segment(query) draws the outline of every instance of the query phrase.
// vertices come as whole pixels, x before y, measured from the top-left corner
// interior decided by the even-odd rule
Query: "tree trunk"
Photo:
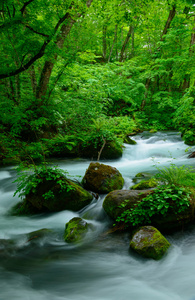
[[[146,90],[144,96],[144,98],[141,105],[141,110],[142,112],[146,104],[147,94],[148,96],[148,90],[150,85],[151,79],[149,78],[147,78],[145,86]]]
[[[126,38],[124,42],[121,50],[120,57],[119,61],[122,62],[124,57],[125,50],[126,48],[132,33],[132,28],[134,27],[130,26],[129,29],[128,33],[127,34]]]
[[[117,39],[117,31],[118,25],[115,25],[115,34],[112,46],[110,52],[108,60],[108,64],[110,61],[113,50],[115,44]]]
[[[176,12],[176,5],[173,5],[172,9],[170,10],[169,15],[164,28],[163,32],[161,36],[161,41],[162,41],[164,37],[167,33],[167,32],[170,27],[172,21],[175,16]]]
[[[134,26],[132,26],[132,35],[131,33],[132,37],[132,41],[131,44],[132,48],[131,53],[131,58],[133,58],[135,53],[134,54],[135,50],[135,35]]]
[[[162,42],[164,38],[167,33],[169,28],[170,28],[171,23],[176,14],[176,5],[173,5],[172,9],[170,10],[168,18],[165,25],[164,29],[162,33],[160,41],[161,40]],[[146,104],[146,100],[147,98],[149,87],[151,82],[151,78],[149,76],[146,81],[145,87],[146,89],[146,91],[144,95],[144,98],[141,105],[141,110],[143,110]],[[157,50],[159,53],[160,48],[158,48]]]
[[[104,60],[106,60],[107,50],[107,42],[106,38],[107,32],[107,27],[105,24],[103,27],[102,45],[103,47],[103,56]]]
[[[190,47],[189,51],[190,53],[190,55],[191,57],[194,52],[194,47],[193,47],[195,43],[195,26],[192,30],[191,39],[190,43]],[[194,21],[195,23],[195,19],[194,17]]]
[[[39,83],[37,88],[36,97],[37,99],[41,99],[42,97],[46,96],[47,91],[49,82],[53,68],[58,56],[56,53],[49,61],[46,61],[43,67],[40,77]],[[66,16],[65,22],[62,26],[60,31],[60,35],[59,35],[55,44],[60,49],[62,49],[64,42],[68,35],[72,27],[77,20],[81,17],[83,13],[76,13],[73,18],[68,12]],[[89,8],[93,0],[88,0],[86,3],[87,7]],[[75,7],[71,7],[72,11]]]
[[[29,70],[29,72],[31,83],[32,88],[34,96],[36,96],[37,85],[36,76],[34,65],[32,65]]]

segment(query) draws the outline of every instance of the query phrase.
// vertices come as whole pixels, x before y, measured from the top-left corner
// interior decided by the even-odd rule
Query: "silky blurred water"
[[[106,234],[110,221],[102,209],[102,203],[105,195],[101,195],[98,200],[94,200],[89,206],[79,212],[64,211],[56,213],[46,214],[30,217],[11,217],[6,214],[12,206],[20,200],[13,196],[17,184],[13,182],[16,178],[16,172],[12,167],[0,168],[0,288],[0,300],[9,299],[36,300],[64,300],[124,300],[128,299],[137,300],[195,300],[195,227],[190,227],[186,232],[178,232],[171,236],[166,236],[172,245],[167,254],[160,262],[141,258],[129,251],[129,233],[112,235]],[[122,158],[114,161],[101,161],[115,167],[122,173],[125,180],[124,188],[131,186],[133,177],[139,172],[156,172],[155,165],[160,167],[167,166],[173,163],[179,166],[184,165],[190,165],[195,166],[195,160],[187,158],[186,146],[181,139],[179,134],[175,132],[160,132],[153,134],[145,132],[134,137],[138,145],[125,145],[124,153]],[[76,246],[67,244],[63,240],[63,235],[65,223],[75,216],[81,216],[94,225],[95,230],[89,234],[82,244]],[[91,161],[82,159],[55,161],[61,168],[68,171],[70,176],[80,181]],[[25,234],[43,228],[53,229],[53,234],[40,240],[28,242]],[[14,240],[14,245],[9,244],[9,239]]]

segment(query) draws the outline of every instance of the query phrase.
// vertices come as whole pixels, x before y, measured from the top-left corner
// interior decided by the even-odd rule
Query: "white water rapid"
[[[162,260],[156,261],[141,258],[128,251],[129,239],[128,234],[105,235],[110,223],[102,208],[102,203],[105,195],[94,201],[87,207],[78,213],[66,211],[29,217],[13,217],[6,215],[9,210],[19,199],[13,196],[17,183],[12,183],[16,178],[16,171],[11,167],[0,168],[0,300],[10,299],[33,300],[166,300],[195,300],[195,226],[184,232],[178,232],[167,238],[172,245],[167,254]],[[139,172],[156,172],[155,165],[162,167],[173,163],[179,166],[184,165],[190,165],[195,166],[195,159],[187,159],[188,153],[184,152],[187,147],[176,132],[161,132],[153,134],[145,132],[134,137],[138,145],[125,145],[124,153],[122,158],[114,161],[101,161],[115,167],[122,173],[125,180],[124,189],[129,188],[132,184],[132,178]],[[65,223],[75,216],[81,216],[95,225],[96,230],[86,238],[83,244],[77,246],[68,244],[63,241],[63,235]],[[54,162],[71,175],[79,180],[84,174],[90,162],[89,160],[59,160]],[[23,234],[43,228],[53,229],[55,234],[48,238],[27,242]],[[9,240],[15,240],[14,247]]]

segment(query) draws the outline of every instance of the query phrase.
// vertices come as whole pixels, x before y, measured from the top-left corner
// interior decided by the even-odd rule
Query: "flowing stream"
[[[129,238],[128,233],[120,234],[106,234],[110,221],[102,209],[102,203],[105,195],[101,195],[98,200],[94,200],[89,206],[79,212],[64,211],[57,213],[46,214],[30,217],[13,217],[6,215],[9,210],[19,199],[13,196],[17,184],[12,182],[16,179],[16,171],[11,167],[0,168],[0,295],[0,299],[41,300],[124,300],[128,299],[137,300],[195,300],[195,230],[193,226],[185,232],[178,232],[171,236],[166,236],[172,245],[167,254],[162,260],[156,261],[139,257],[129,251]],[[122,158],[114,161],[104,161],[102,162],[117,168],[122,174],[125,180],[124,190],[128,188],[133,184],[132,179],[139,172],[156,172],[155,165],[161,167],[174,163],[179,166],[186,165],[195,166],[195,159],[187,159],[188,153],[184,152],[187,147],[182,141],[179,134],[175,132],[160,132],[153,134],[145,132],[132,138],[137,141],[137,145],[125,145],[124,153]],[[81,216],[89,222],[94,224],[95,230],[87,236],[83,243],[75,246],[63,242],[63,236],[65,223],[75,216]],[[59,160],[54,162],[63,169],[68,171],[71,176],[79,180],[84,174],[90,162],[89,160],[77,159],[73,160]],[[25,234],[43,228],[52,229],[55,233],[40,240],[27,241]]]

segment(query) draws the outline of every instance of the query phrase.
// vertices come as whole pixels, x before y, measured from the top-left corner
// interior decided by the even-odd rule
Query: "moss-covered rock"
[[[161,259],[166,252],[167,250],[170,246],[170,244],[164,236],[155,228],[151,226],[144,226],[140,228],[139,228],[133,236],[133,237],[130,243],[130,248],[132,249],[144,257],[151,258],[157,260]]]
[[[29,202],[36,208],[40,211],[55,211],[68,210],[77,211],[81,209],[90,203],[93,197],[90,193],[77,184],[71,181],[64,177],[61,177],[61,182],[62,180],[61,186],[53,180],[49,181],[45,181],[38,185],[35,192],[30,192],[26,197],[26,201]],[[59,182],[59,177],[58,180]]]
[[[11,208],[9,212],[8,213],[9,215],[18,216],[26,216],[35,214],[40,213],[40,210],[36,208],[29,202],[25,200],[20,202],[19,202]]]
[[[158,185],[158,181],[154,178],[149,178],[151,179],[143,180],[142,180],[138,183],[130,187],[130,189],[135,190],[143,190],[147,189],[154,188]]]
[[[171,233],[178,230],[184,230],[187,225],[195,223],[194,222],[195,216],[194,212],[195,208],[195,200],[193,196],[189,199],[189,205],[184,211],[177,213],[175,213],[175,211],[174,204],[172,208],[170,208],[166,215],[161,214],[155,215],[151,218],[151,224],[157,228],[162,232]]]
[[[123,187],[124,181],[123,177],[117,169],[108,165],[97,163],[90,163],[90,164],[84,176],[82,181],[83,185],[85,188],[94,192],[101,193],[108,193],[111,191],[115,190],[120,189]]]
[[[131,145],[136,145],[137,144],[136,141],[135,141],[128,136],[127,135],[124,139],[124,143]]]
[[[103,205],[103,207],[108,216],[114,220],[115,221],[121,214],[123,212],[128,209],[134,208],[136,204],[138,204],[141,200],[142,199],[147,196],[150,192],[149,190],[144,191],[124,190],[116,190],[109,193],[104,200]],[[125,207],[121,207],[121,206],[124,202],[126,203]]]
[[[64,240],[68,243],[75,243],[79,242],[84,238],[87,233],[89,228],[89,224],[81,218],[77,217],[76,217],[72,219],[67,223],[66,223],[64,235]]]
[[[174,207],[174,201],[170,198],[170,207],[167,213],[165,214],[158,213],[153,215],[150,219],[151,225],[155,227],[159,230],[163,232],[171,233],[175,231],[183,229],[186,225],[193,224],[195,217],[194,211],[195,209],[195,198],[193,194],[189,200],[189,205],[183,212],[178,212],[178,207]],[[108,216],[115,221],[119,217],[121,217],[121,214],[127,210],[135,208],[142,200],[144,198],[149,194],[154,193],[154,190],[120,190],[114,191],[109,193],[106,197],[103,203],[103,207]],[[122,222],[121,220],[120,226],[125,225],[127,227],[128,224]],[[133,227],[130,223],[128,227]],[[146,225],[144,223],[140,225]]]
[[[26,234],[28,240],[27,241],[29,242],[33,240],[33,241],[35,240],[39,240],[47,236],[52,234],[54,232],[50,229],[44,228],[37,230]]]
[[[15,205],[10,211],[10,215],[28,215],[40,213],[45,212],[54,212],[58,211],[67,210],[77,211],[83,208],[90,203],[93,198],[92,194],[91,194],[79,185],[73,182],[65,177],[61,176],[56,178],[56,180],[52,179],[50,180],[43,178],[37,185],[35,189],[33,189],[28,193],[23,201]]]
[[[154,128],[153,128],[148,132],[152,133],[156,133],[158,130]]]

